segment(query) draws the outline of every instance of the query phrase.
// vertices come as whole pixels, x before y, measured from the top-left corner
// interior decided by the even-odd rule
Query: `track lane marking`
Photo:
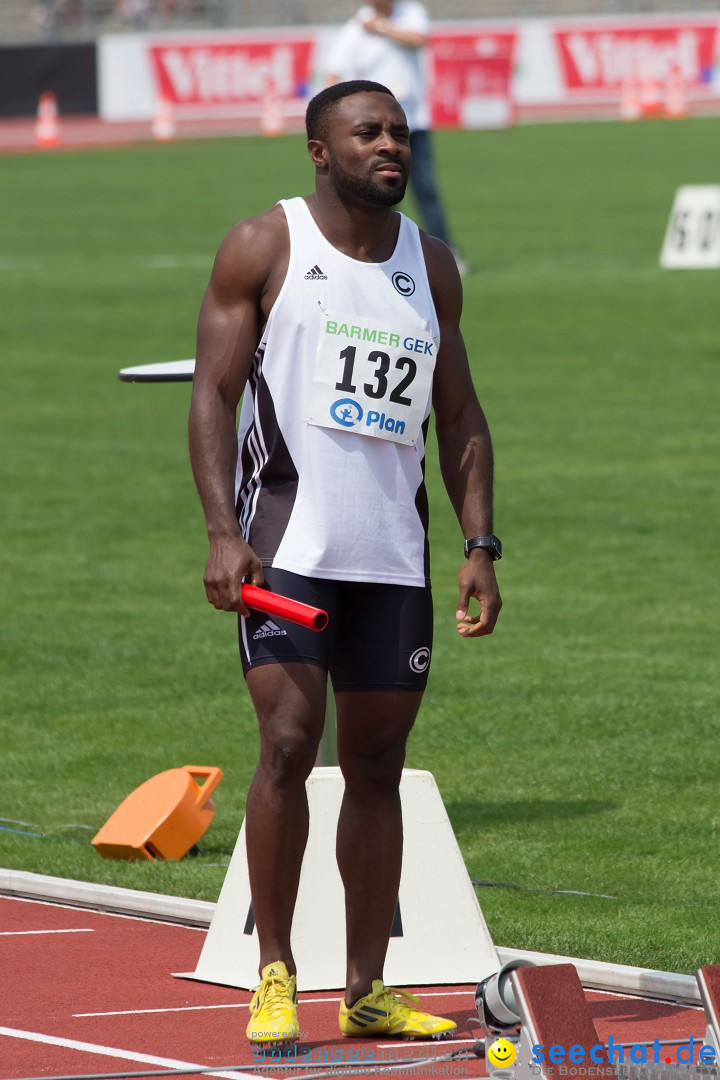
[[[675,1007],[699,1011],[704,1011],[701,1002],[684,1002],[674,999],[670,1002],[668,998],[650,997],[643,995],[640,997],[636,994],[632,994],[619,991],[590,988],[584,987],[584,994],[595,994],[616,997],[629,1000],[653,1003],[664,1005],[672,1004]]]
[[[212,1010],[245,1008],[249,1007],[249,1002],[239,1003],[193,1006],[155,1008],[82,1013],[78,1014],[72,1014],[73,1018],[94,1018],[116,1016],[125,1016],[174,1013],[192,1011],[208,1011]]]
[[[0,901],[6,900],[12,902],[24,903],[77,912],[83,912],[102,917],[131,920],[143,923],[184,930],[188,930],[207,934],[208,926],[192,925],[179,922],[171,918],[164,919],[126,912],[101,910],[101,907],[92,907],[85,903],[62,903],[58,901],[0,893]]]
[[[147,1064],[156,1065],[170,1069],[186,1069],[199,1070],[211,1067],[196,1064],[102,1045],[83,1042],[24,1030],[0,1027],[0,1036],[21,1039],[46,1045],[57,1046],[83,1052]],[[251,1073],[245,1073],[238,1071],[224,1072],[217,1070],[210,1075],[224,1077],[228,1080],[257,1080],[257,1076]]]
[[[165,1007],[131,1010],[121,1010],[72,1014],[74,1018],[92,1018],[112,1016],[142,1015],[160,1013],[175,1013],[179,1012],[245,1008],[249,1007],[249,1002],[237,1003],[176,1007]],[[320,998],[299,998],[299,1004],[306,1005],[332,1003],[337,1004],[340,999],[340,993],[336,996]],[[469,991],[451,991],[446,993],[440,992],[431,992],[421,995],[425,998],[435,997],[468,996]]]
[[[141,268],[153,270],[158,269],[208,269],[212,267],[213,259],[211,255],[164,253],[139,258],[137,265]]]
[[[0,931],[0,936],[17,936],[34,935],[57,934],[79,933],[90,932],[95,932],[93,928],[69,928],[67,929],[53,929],[35,930],[13,931]]]

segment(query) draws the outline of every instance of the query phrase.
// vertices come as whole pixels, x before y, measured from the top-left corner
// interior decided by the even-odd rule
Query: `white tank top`
[[[263,563],[308,577],[422,586],[428,585],[427,500],[424,485],[425,438],[431,405],[432,372],[439,343],[439,328],[417,226],[402,214],[395,251],[385,263],[366,263],[350,258],[331,245],[318,228],[303,197],[281,202],[289,226],[290,252],[287,275],[271,311],[252,366],[241,409],[235,503],[242,532]]]

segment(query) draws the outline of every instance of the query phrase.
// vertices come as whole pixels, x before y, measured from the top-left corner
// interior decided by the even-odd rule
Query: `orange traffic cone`
[[[655,79],[651,78],[647,78],[642,81],[640,91],[640,106],[642,115],[649,117],[659,115],[662,105],[661,97],[658,85]]]
[[[681,73],[678,68],[672,68],[668,75],[665,90],[665,111],[668,116],[674,118],[682,118],[688,115],[687,97],[685,84]]]
[[[51,92],[45,92],[40,95],[37,112],[37,117],[35,129],[35,144],[43,147],[57,146],[60,141],[60,128],[58,114],[57,100],[55,94]]]
[[[634,121],[640,118],[641,114],[640,99],[637,83],[633,79],[628,79],[622,84],[620,103],[620,118],[627,121]]]
[[[279,96],[275,90],[268,90],[263,100],[260,121],[261,132],[267,136],[276,136],[282,133],[284,125],[284,119],[282,114]]]
[[[152,125],[152,133],[154,138],[158,141],[171,141],[175,136],[177,131],[177,127],[173,113],[172,105],[168,99],[161,95],[156,100],[156,106],[155,113]]]

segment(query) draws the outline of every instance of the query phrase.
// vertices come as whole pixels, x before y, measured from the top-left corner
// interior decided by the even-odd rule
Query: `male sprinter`
[[[491,633],[502,606],[492,563],[502,552],[492,529],[492,448],[487,423],[474,391],[459,325],[462,299],[458,271],[451,251],[392,208],[403,198],[410,166],[409,133],[404,113],[389,90],[375,82],[339,82],[316,95],[307,109],[308,152],[316,170],[315,194],[285,201],[235,226],[221,244],[200,313],[190,425],[191,460],[207,523],[210,551],[204,578],[208,600],[218,609],[239,612],[242,664],[260,728],[260,759],[247,796],[246,825],[250,885],[260,947],[260,984],[254,996],[247,1033],[253,1044],[280,1044],[297,1039],[296,973],[289,937],[309,823],[305,781],[314,763],[323,726],[328,670],[336,699],[339,763],[346,783],[337,832],[337,859],[346,894],[347,980],[339,1018],[341,1033],[352,1036],[443,1037],[455,1031],[454,1022],[419,1011],[418,1002],[383,985],[383,968],[398,891],[403,854],[399,787],[406,745],[426,684],[433,638],[423,452],[430,408],[434,406],[442,476],[464,535],[466,560],[459,573],[458,634],[468,639]],[[240,596],[243,579],[328,610],[330,628],[320,634],[248,612]],[[468,614],[470,597],[481,601],[480,615]],[[244,391],[238,434],[234,418]]]

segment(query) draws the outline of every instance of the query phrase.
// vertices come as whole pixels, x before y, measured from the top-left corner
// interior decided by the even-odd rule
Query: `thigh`
[[[261,760],[272,764],[279,775],[292,775],[299,769],[307,775],[315,759],[318,745],[324,727],[327,674],[319,665],[298,663],[276,664],[252,667],[247,674],[247,684],[257,717],[261,740]]]
[[[339,600],[336,618],[336,633],[330,667],[335,692],[423,692],[426,686],[431,657],[433,628],[432,594],[430,589],[405,586],[355,583],[342,583],[339,589]]]
[[[399,783],[404,762],[406,742],[415,721],[423,696],[422,691],[349,691],[336,693],[338,761],[346,780],[360,781],[369,779],[394,787]]]
[[[328,627],[323,631],[318,632],[254,610],[248,618],[238,617],[239,644],[243,670],[246,677],[251,669],[272,664],[311,664],[328,670],[336,632],[338,597],[337,582],[311,579],[272,567],[266,567],[263,571],[266,584],[272,591],[325,610],[329,617]]]

